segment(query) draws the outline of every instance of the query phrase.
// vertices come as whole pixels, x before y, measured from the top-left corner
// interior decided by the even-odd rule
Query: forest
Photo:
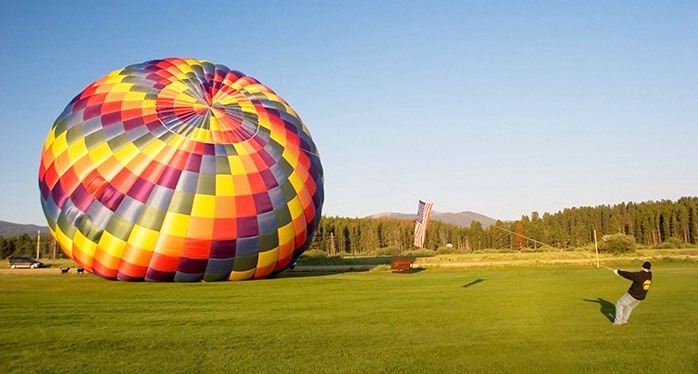
[[[634,238],[636,244],[640,246],[674,248],[696,245],[698,240],[698,197],[683,197],[676,201],[667,200],[588,207],[568,208],[553,214],[534,212],[515,221],[499,221],[486,228],[475,220],[467,228],[432,220],[429,225],[424,249],[458,253],[489,249],[498,250],[509,250],[538,249],[548,247],[564,250],[582,247],[593,243],[595,230],[598,241],[602,241],[604,236],[620,234]],[[415,249],[413,242],[415,221],[407,220],[359,218],[323,217],[310,248],[330,255],[345,254],[363,254],[392,255]]]
[[[621,234],[633,238],[636,245],[657,248],[677,248],[698,245],[698,197],[683,197],[676,201],[667,200],[588,207],[568,208],[554,214],[534,212],[515,221],[499,221],[485,228],[479,221],[473,221],[469,227],[461,227],[431,219],[426,236],[425,249],[432,251],[461,253],[488,250],[502,250],[511,251],[549,248],[567,250],[583,247],[594,243],[594,231],[600,242],[607,236]],[[413,243],[415,221],[411,220],[391,219],[323,217],[309,249],[315,253],[320,252],[330,255],[394,255],[417,250]],[[35,256],[37,252],[36,238],[26,234],[13,237],[0,237],[0,255],[4,258],[12,256]],[[42,236],[39,247],[40,257],[62,257],[62,253],[48,236]]]

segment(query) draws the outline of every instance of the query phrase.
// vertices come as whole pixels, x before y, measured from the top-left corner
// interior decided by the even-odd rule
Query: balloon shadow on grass
[[[597,300],[581,299],[586,302],[598,303],[600,306],[600,310],[601,314],[605,317],[611,322],[613,322],[615,317],[615,305],[607,300],[601,298],[597,298]]]
[[[485,280],[480,278],[463,285],[463,288],[467,288],[471,286],[475,285],[484,281]]]

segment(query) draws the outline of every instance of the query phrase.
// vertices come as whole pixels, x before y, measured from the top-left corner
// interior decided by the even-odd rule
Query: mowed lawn
[[[110,282],[91,275],[61,274],[30,275],[0,274],[0,372],[78,373],[477,373],[698,373],[698,263],[655,263],[654,284],[647,299],[635,309],[626,327],[609,326],[614,302],[626,291],[630,283],[607,270],[578,266],[525,269],[427,270],[406,274],[375,271],[332,274],[287,274],[278,278],[259,281],[184,284]],[[627,270],[639,270],[639,264],[623,267]]]

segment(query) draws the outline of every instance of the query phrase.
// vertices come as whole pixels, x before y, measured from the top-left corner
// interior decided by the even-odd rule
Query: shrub
[[[401,252],[402,257],[403,256],[416,257],[431,257],[436,255],[436,253],[434,250],[424,249],[418,249],[414,250],[408,250]]]
[[[635,245],[635,238],[632,236],[619,233],[618,234],[604,235],[601,242],[599,244],[599,251],[605,252],[609,252],[617,254],[628,252],[633,252],[636,250]]]
[[[302,256],[313,257],[327,257],[327,253],[319,249],[310,249],[303,252]]]
[[[596,250],[596,248],[593,242],[583,246],[578,247],[580,250],[585,251],[595,252]],[[603,238],[601,238],[601,242],[598,243],[599,247],[599,250],[601,250],[602,242],[603,242]]]
[[[455,248],[451,246],[451,247],[446,246],[442,246],[442,247],[437,248],[436,253],[439,254],[452,254],[459,253],[459,251]]]
[[[679,239],[675,237],[672,237],[663,242],[660,248],[665,249],[678,249],[684,247],[684,243]]]
[[[378,256],[395,256],[399,255],[402,251],[398,248],[396,247],[392,247],[388,246],[390,247],[378,248],[374,253]]]
[[[369,270],[369,271],[374,272],[378,272],[389,271],[391,270],[390,265],[378,265],[370,269]]]

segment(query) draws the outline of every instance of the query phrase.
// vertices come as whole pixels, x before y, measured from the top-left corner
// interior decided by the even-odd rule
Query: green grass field
[[[698,263],[662,261],[653,266],[655,282],[647,300],[636,308],[626,327],[609,326],[614,303],[627,289],[629,282],[604,269],[571,265],[545,268],[509,268],[462,270],[423,270],[408,275],[376,271],[327,274],[297,273],[260,281],[183,284],[113,282],[90,275],[60,274],[30,275],[0,274],[0,372],[55,373],[360,373],[698,373]],[[623,268],[636,270],[638,263]]]

